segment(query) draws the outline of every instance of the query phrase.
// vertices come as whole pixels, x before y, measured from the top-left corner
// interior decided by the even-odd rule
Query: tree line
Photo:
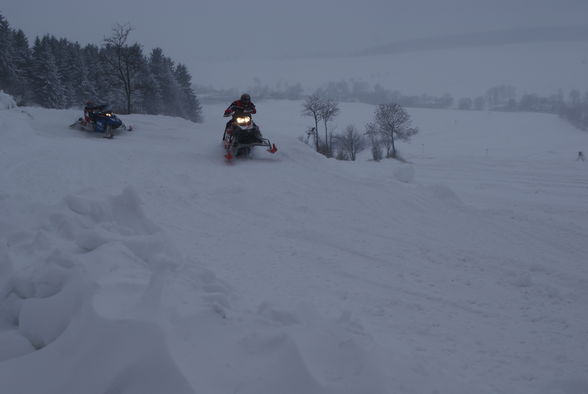
[[[588,91],[583,94],[577,89],[571,90],[567,95],[561,90],[556,93],[544,96],[530,93],[518,95],[515,87],[508,85],[499,85],[489,88],[484,93],[473,98],[465,97],[456,100],[449,94],[434,96],[425,94],[419,95],[405,95],[396,90],[387,89],[378,84],[371,86],[366,82],[362,81],[344,81],[330,82],[318,90],[323,94],[341,101],[356,101],[375,105],[392,102],[404,107],[473,110],[509,111],[516,112],[535,112],[556,114],[569,121],[575,126],[584,130],[588,130]]]
[[[485,110],[519,112],[536,112],[556,114],[572,123],[576,127],[583,130],[588,130],[588,92],[582,94],[578,89],[573,89],[566,95],[561,90],[554,94],[543,96],[535,94],[526,93],[518,97],[516,90],[513,86],[507,85],[498,85],[487,90],[485,94],[474,99],[468,98],[463,98],[458,101],[458,109],[467,110]]]
[[[340,102],[359,102],[376,105],[393,102],[408,108],[422,108],[501,111],[553,113],[569,121],[575,126],[581,129],[588,130],[588,92],[582,93],[575,88],[565,95],[561,89],[556,93],[544,96],[527,92],[519,96],[514,87],[509,85],[498,85],[490,88],[480,95],[472,97],[462,97],[456,100],[451,94],[445,94],[438,96],[426,94],[414,95],[403,94],[397,90],[388,89],[379,84],[371,85],[367,82],[359,80],[329,81],[314,92],[329,97]],[[291,84],[284,82],[277,83],[274,87],[264,84],[256,77],[252,86],[247,89],[256,99],[279,99],[302,100],[306,98],[305,90],[300,83]],[[239,91],[235,89],[218,90],[211,86],[199,86],[198,91],[211,101],[226,100],[238,95]]]
[[[140,44],[129,42],[129,36],[133,28],[127,25],[116,25],[101,46],[90,44],[85,46],[49,35],[36,37],[31,48],[24,31],[12,29],[5,18],[0,13],[0,89],[12,95],[19,105],[39,105],[44,107],[61,109],[81,106],[88,101],[107,103],[117,112],[155,114],[178,116],[197,122],[202,120],[202,108],[192,86],[192,78],[185,65],[175,62],[164,54],[161,48],[154,48],[149,55],[145,55]]]

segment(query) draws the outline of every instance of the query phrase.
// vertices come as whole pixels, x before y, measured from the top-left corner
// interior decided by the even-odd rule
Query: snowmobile
[[[276,146],[269,141],[269,139],[262,137],[259,127],[253,121],[250,113],[242,112],[234,112],[223,116],[227,117],[231,116],[232,119],[227,126],[223,135],[223,139],[224,147],[226,151],[225,158],[230,161],[233,157],[248,157],[255,146],[263,146],[268,148],[267,151],[274,154],[277,150]]]
[[[112,139],[114,135],[113,131],[118,129],[132,131],[132,127],[128,127],[105,105],[97,105],[99,106],[87,107],[84,110],[84,117],[80,117],[77,121],[70,125],[70,128],[79,129],[85,131],[92,131],[102,133],[104,138]]]

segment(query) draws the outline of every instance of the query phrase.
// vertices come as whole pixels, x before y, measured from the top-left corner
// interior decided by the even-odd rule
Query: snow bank
[[[163,272],[157,267],[163,260],[167,264],[177,256],[158,228],[143,216],[138,197],[132,189],[126,189],[122,194],[104,199],[87,193],[68,196],[57,206],[45,206],[4,195],[0,205],[0,237],[7,240],[0,245],[0,355],[3,362],[0,374],[2,385],[13,393],[44,393],[51,392],[74,393],[192,393],[191,389],[169,354],[161,328],[148,317],[157,310],[157,299],[152,296],[152,285]],[[119,300],[118,308],[108,308],[109,314],[101,314],[100,309],[105,310],[104,299],[112,300],[102,291],[109,288],[114,280],[134,290]]]
[[[10,109],[16,107],[16,103],[14,99],[9,95],[0,90],[0,110]]]

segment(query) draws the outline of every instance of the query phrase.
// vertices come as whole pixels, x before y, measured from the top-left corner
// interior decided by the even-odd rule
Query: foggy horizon
[[[475,94],[496,84],[512,84],[522,91],[554,92],[557,88],[586,90],[587,80],[582,71],[587,60],[588,34],[588,3],[576,0],[499,0],[490,4],[482,1],[452,0],[439,1],[425,0],[402,1],[368,0],[363,2],[326,0],[318,2],[277,3],[269,0],[251,0],[246,4],[230,0],[220,4],[212,1],[170,0],[163,7],[158,3],[132,0],[119,4],[112,0],[103,0],[98,7],[70,0],[57,0],[47,3],[36,0],[22,1],[0,5],[0,11],[13,29],[20,29],[28,36],[31,47],[35,38],[49,35],[86,45],[101,45],[116,24],[129,24],[133,29],[128,42],[140,44],[147,54],[156,46],[176,62],[188,66],[195,84],[246,89],[256,80],[271,84],[301,82],[306,87],[343,79],[359,79],[416,94],[429,93]],[[540,42],[576,43],[575,46],[548,45],[538,48]],[[522,47],[522,51],[504,44],[535,44]],[[533,66],[533,74],[523,70]],[[562,65],[553,58],[563,59]]]

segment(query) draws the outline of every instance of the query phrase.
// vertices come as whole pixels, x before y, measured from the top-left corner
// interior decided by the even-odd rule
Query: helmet
[[[245,93],[241,95],[240,100],[241,101],[245,103],[247,103],[251,102],[251,96],[249,94]]]

